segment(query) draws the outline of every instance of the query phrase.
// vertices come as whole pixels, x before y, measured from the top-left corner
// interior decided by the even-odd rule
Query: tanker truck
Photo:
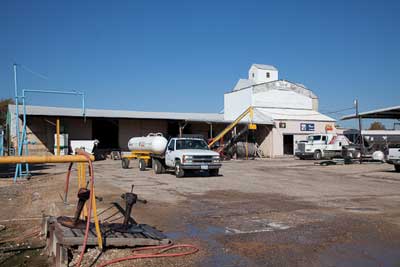
[[[218,153],[210,150],[205,140],[198,138],[172,138],[168,141],[161,133],[152,133],[144,137],[134,137],[129,140],[128,147],[131,152],[129,155],[122,156],[122,168],[129,168],[130,159],[139,159],[139,168],[142,172],[148,168],[152,168],[156,174],[160,174],[172,169],[178,178],[185,176],[189,171],[207,171],[210,176],[217,176],[221,166],[220,157]]]

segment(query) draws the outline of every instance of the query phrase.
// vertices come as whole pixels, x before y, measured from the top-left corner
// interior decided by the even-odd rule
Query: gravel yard
[[[400,266],[400,174],[393,171],[391,164],[359,164],[339,166],[318,166],[312,161],[286,159],[230,161],[224,163],[219,176],[211,178],[204,174],[178,179],[171,173],[157,175],[151,170],[140,172],[133,161],[131,169],[122,169],[120,161],[107,160],[95,162],[96,195],[104,197],[98,204],[99,211],[109,207],[112,201],[121,201],[120,194],[130,191],[132,183],[136,194],[147,200],[147,204],[136,204],[131,215],[139,222],[152,225],[161,230],[176,243],[190,243],[200,247],[200,253],[180,258],[141,260],[135,261],[134,266],[369,266]],[[67,165],[59,164],[42,166],[35,171],[32,179],[14,185],[9,179],[0,179],[0,223],[8,228],[0,232],[0,240],[15,236],[22,231],[39,226],[41,214],[60,215],[72,215],[76,201],[76,179],[71,180],[70,205],[64,206],[61,199]],[[24,252],[17,255],[5,254],[0,258],[4,266],[17,265],[42,266],[47,261],[41,250]],[[114,250],[106,251],[97,262],[129,254],[129,250]],[[97,254],[90,251],[86,263]],[[116,266],[132,266],[133,262],[127,262]],[[28,242],[40,242],[34,239]]]

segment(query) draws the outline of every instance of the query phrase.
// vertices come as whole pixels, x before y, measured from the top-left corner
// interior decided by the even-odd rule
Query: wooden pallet
[[[59,224],[54,216],[43,220],[43,231],[47,238],[47,254],[55,258],[54,266],[68,266],[68,250],[72,247],[77,247],[82,245],[85,233],[85,229],[72,229]],[[164,245],[172,242],[166,236],[156,229],[148,225],[141,224],[141,227],[147,231],[144,233],[123,233],[112,231],[107,231],[105,235],[105,241],[103,238],[103,243],[108,247],[130,247],[145,246]],[[87,246],[97,246],[98,240],[94,227],[90,229],[87,242]],[[146,232],[150,233],[152,234],[146,234]]]

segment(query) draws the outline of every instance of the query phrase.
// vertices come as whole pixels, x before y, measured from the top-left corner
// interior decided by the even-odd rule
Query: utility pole
[[[362,129],[361,116],[359,114],[358,99],[355,99],[354,102],[355,107],[356,111],[356,116],[358,119],[359,132],[360,142],[360,164],[362,164],[362,161],[364,153],[364,141],[362,133]]]

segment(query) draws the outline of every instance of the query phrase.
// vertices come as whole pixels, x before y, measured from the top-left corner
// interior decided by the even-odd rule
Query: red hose
[[[88,211],[87,212],[87,216],[86,220],[87,220],[84,239],[82,246],[82,250],[80,254],[78,263],[77,264],[78,267],[81,265],[85,251],[87,243],[90,225],[91,212],[92,206],[94,187],[94,172],[92,162],[89,155],[85,152],[78,152],[78,154],[80,154],[86,157],[88,161],[89,165],[90,183],[90,193],[89,202],[87,207]]]
[[[200,249],[193,245],[186,244],[174,245],[171,244],[169,245],[154,246],[135,249],[132,252],[148,250],[155,249],[162,249],[154,253],[148,254],[138,254],[114,259],[104,263],[101,264],[97,267],[103,267],[116,263],[124,261],[136,259],[153,258],[172,257],[176,257],[188,255],[193,254],[199,251],[199,250]],[[189,248],[193,249],[185,252],[173,253],[163,253],[165,252],[172,249],[176,249],[177,248]]]

